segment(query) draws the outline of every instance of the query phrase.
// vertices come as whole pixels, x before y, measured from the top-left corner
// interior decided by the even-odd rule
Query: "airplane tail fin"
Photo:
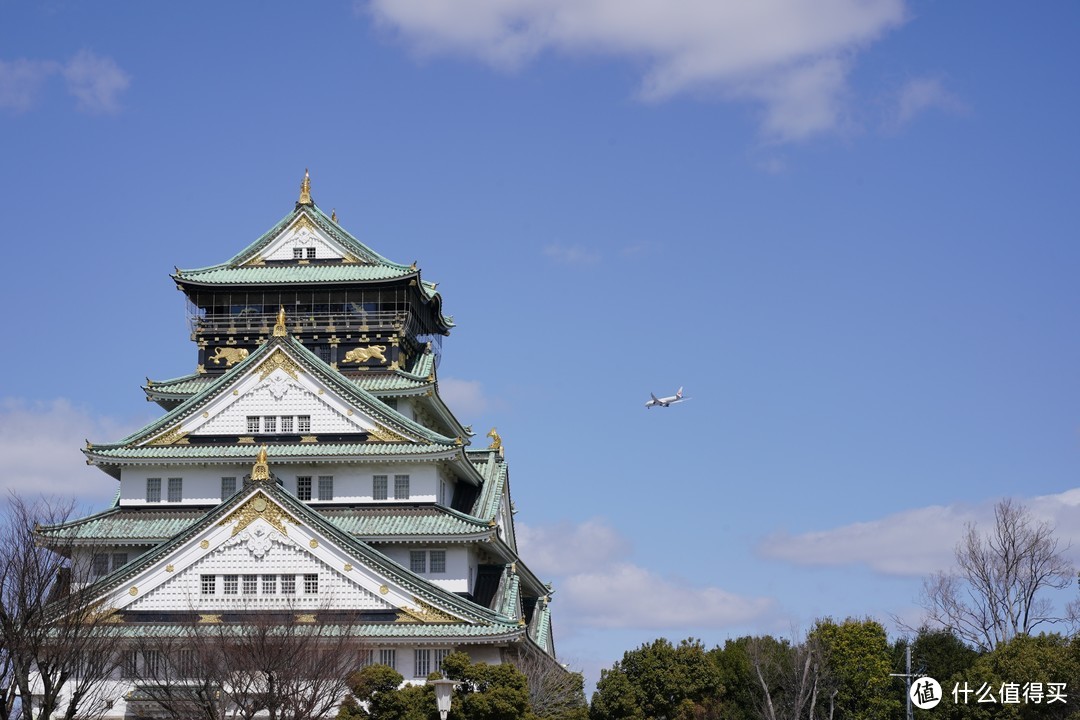
[[[683,395],[683,387],[680,387],[677,392],[676,395],[677,398],[681,399]]]

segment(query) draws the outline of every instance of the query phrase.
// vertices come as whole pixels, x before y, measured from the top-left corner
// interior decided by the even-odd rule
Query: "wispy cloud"
[[[11,61],[0,60],[0,108],[16,112],[26,112],[35,107],[41,94],[51,77],[60,76],[64,79],[69,94],[75,97],[77,110],[92,114],[110,114],[120,111],[120,95],[130,86],[130,76],[113,60],[84,49],[65,63],[49,60],[18,59]]]
[[[96,114],[110,114],[120,110],[119,96],[130,85],[130,77],[110,58],[98,56],[89,51],[83,50],[67,63],[63,71],[69,93],[77,99],[77,105],[80,110]]]
[[[65,498],[77,498],[79,504],[100,505],[112,498],[117,489],[117,482],[97,469],[87,466],[80,450],[88,437],[112,440],[124,436],[129,429],[113,420],[94,416],[63,399],[34,403],[12,398],[0,399],[0,456],[4,462],[3,478],[0,482],[0,490],[9,490],[24,494],[32,493]]]
[[[904,0],[772,0],[746,3],[733,0],[485,0],[450,3],[435,0],[361,0],[356,4],[383,26],[399,34],[419,55],[450,53],[475,57],[500,69],[514,71],[544,51],[610,56],[645,65],[638,94],[646,101],[660,101],[688,91],[718,91],[721,96],[758,102],[765,106],[763,131],[776,140],[794,140],[837,128],[841,118],[847,78],[853,55],[902,23],[906,14]]]
[[[772,599],[744,597],[715,587],[697,587],[686,579],[666,576],[635,564],[628,559],[632,549],[630,542],[601,520],[592,519],[578,525],[530,526],[518,523],[516,528],[522,556],[529,559],[529,568],[544,578],[555,577],[560,620],[569,625],[611,629],[684,630],[733,626],[761,617],[775,607]]]
[[[885,575],[920,577],[941,570],[948,570],[953,564],[955,547],[968,522],[988,530],[993,527],[995,499],[972,505],[936,505],[899,512],[874,520],[855,523],[828,530],[796,534],[776,533],[763,540],[757,551],[764,557],[809,567],[862,565]],[[1053,522],[1065,541],[1080,539],[1080,534],[1073,529],[1080,528],[1080,488],[1062,493],[1031,498],[1024,501],[1035,516]]]
[[[942,80],[938,78],[927,77],[912,79],[905,83],[896,94],[886,125],[895,128],[905,125],[929,110],[936,109],[952,113],[960,113],[966,111],[966,106],[954,95],[946,89]]]
[[[547,257],[558,263],[571,266],[590,265],[597,263],[601,257],[598,252],[578,245],[570,246],[565,246],[557,244],[549,244],[543,248],[543,254]]]
[[[477,381],[447,377],[439,379],[439,395],[450,409],[459,417],[468,418],[475,418],[490,409],[491,403],[485,394],[481,383]]]

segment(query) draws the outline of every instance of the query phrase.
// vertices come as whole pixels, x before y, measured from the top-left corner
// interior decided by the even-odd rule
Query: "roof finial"
[[[286,315],[284,306],[282,305],[278,314],[276,323],[272,331],[272,336],[277,337],[283,337],[287,336]]]
[[[265,481],[270,479],[270,475],[268,467],[267,452],[267,448],[264,444],[257,455],[256,461],[252,469],[251,476],[251,481]]]
[[[311,205],[313,204],[310,193],[310,176],[307,168],[305,168],[305,176],[302,182],[298,204],[303,205]]]
[[[492,438],[492,442],[488,448],[490,450],[502,450],[502,440],[495,427],[493,427],[486,436]]]
[[[332,210],[331,220],[336,223],[338,220],[336,212],[336,208]]]

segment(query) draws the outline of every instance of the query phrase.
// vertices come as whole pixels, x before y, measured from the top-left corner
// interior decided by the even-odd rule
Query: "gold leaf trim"
[[[260,380],[264,380],[271,373],[278,369],[282,369],[294,379],[297,379],[300,368],[291,358],[279,349],[274,351],[271,355],[258,366],[260,373]]]
[[[223,527],[235,522],[231,533],[234,537],[259,517],[264,519],[283,534],[287,534],[286,522],[299,526],[299,521],[276,504],[272,502],[268,502],[260,491],[254,495],[239,507],[217,524]]]
[[[222,622],[220,614],[199,614],[199,623],[206,624],[219,624]]]
[[[160,446],[177,444],[187,433],[183,431],[181,425],[177,425],[165,433],[159,436],[148,444],[152,446]]]
[[[399,607],[401,613],[395,621],[399,623],[449,624],[461,624],[462,620],[446,613],[419,599],[414,596],[413,600],[417,608]]]
[[[296,622],[301,623],[313,623],[317,622],[315,614],[296,614]]]
[[[408,442],[408,439],[401,435],[377,425],[367,431],[369,436],[383,442]]]

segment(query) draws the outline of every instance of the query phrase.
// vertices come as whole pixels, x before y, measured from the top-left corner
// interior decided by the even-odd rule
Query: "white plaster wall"
[[[306,248],[312,247],[316,248],[316,259],[341,258],[342,254],[340,249],[319,232],[315,231],[308,227],[304,227],[298,231],[294,230],[285,233],[266,248],[263,257],[268,260],[293,260],[293,247],[305,248],[304,256],[306,260]]]
[[[321,397],[282,373],[287,379],[278,378],[276,384],[282,386],[272,388],[269,384],[275,380],[272,374],[266,381],[239,397],[221,412],[197,428],[196,432],[203,434],[250,435],[247,429],[247,416],[294,416],[306,415],[311,417],[311,428],[305,434],[360,432],[375,425],[365,418],[366,422],[361,422],[361,415],[348,416],[332,407]],[[294,418],[294,432],[300,432],[296,426]]]
[[[404,545],[378,544],[378,550],[406,568],[410,568],[410,550],[426,550],[437,549],[446,551],[446,573],[433,573],[429,572],[421,574],[425,579],[442,588],[451,592],[469,592],[469,571],[470,563],[469,552],[465,546],[449,545],[424,545],[416,544]]]

